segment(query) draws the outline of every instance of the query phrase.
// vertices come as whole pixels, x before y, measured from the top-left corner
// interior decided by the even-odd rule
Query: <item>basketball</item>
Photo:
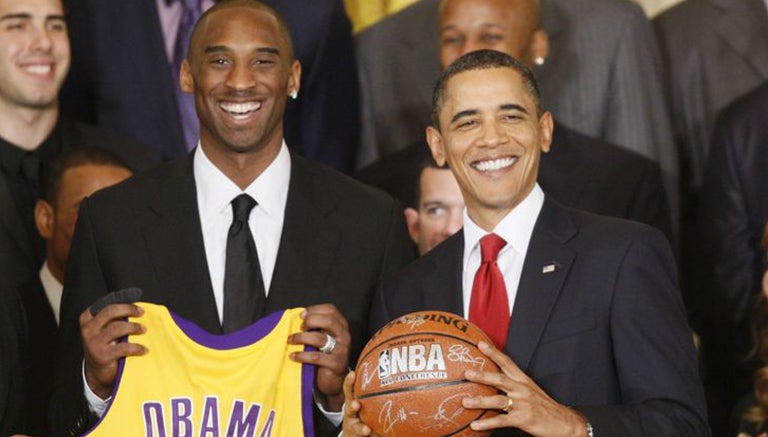
[[[473,431],[469,426],[472,421],[496,415],[497,411],[465,409],[462,405],[462,398],[497,394],[494,388],[467,381],[463,373],[469,369],[498,372],[498,366],[478,350],[477,345],[480,340],[492,343],[482,330],[458,315],[439,311],[421,311],[408,314],[392,321],[378,331],[365,346],[357,363],[354,396],[361,404],[360,419],[381,437],[443,437],[475,437],[486,436],[491,433]]]

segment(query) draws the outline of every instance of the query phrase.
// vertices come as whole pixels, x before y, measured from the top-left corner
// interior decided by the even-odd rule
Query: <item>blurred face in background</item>
[[[422,172],[419,183],[419,201],[418,210],[411,208],[406,208],[405,213],[410,235],[418,247],[419,255],[423,255],[462,228],[462,218],[465,205],[460,189],[450,169],[444,168],[425,167]]]

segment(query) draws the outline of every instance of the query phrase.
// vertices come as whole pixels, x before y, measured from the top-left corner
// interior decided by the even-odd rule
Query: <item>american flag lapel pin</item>
[[[556,265],[554,264],[548,264],[543,267],[542,272],[544,274],[555,272],[556,268]]]

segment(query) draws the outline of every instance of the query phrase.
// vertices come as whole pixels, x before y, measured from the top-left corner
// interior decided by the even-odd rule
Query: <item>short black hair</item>
[[[505,53],[493,50],[484,49],[471,52],[462,56],[449,65],[443,72],[434,88],[432,100],[432,125],[439,130],[439,112],[444,102],[447,83],[451,78],[460,73],[468,71],[501,68],[510,68],[518,72],[521,76],[527,92],[534,100],[539,117],[544,111],[541,102],[541,95],[538,83],[532,71],[521,62]]]
[[[283,17],[271,6],[259,0],[218,0],[214,5],[203,13],[195,24],[189,42],[187,49],[187,58],[189,61],[192,47],[201,23],[205,22],[208,16],[223,8],[241,6],[255,9],[266,12],[277,20],[278,30],[285,40],[289,52],[287,57],[288,61],[293,61],[295,56],[292,38],[289,26]]]
[[[442,166],[437,163],[431,154],[423,159],[420,164],[418,172],[415,176],[416,178],[413,185],[414,191],[414,195],[412,199],[410,207],[419,211],[420,206],[421,190],[421,178],[425,170],[429,168],[433,169],[450,170],[447,162]]]
[[[122,168],[132,172],[126,164],[110,152],[102,148],[91,146],[79,146],[66,150],[58,155],[44,171],[42,175],[42,199],[51,204],[55,203],[58,197],[63,175],[68,169],[86,165],[93,165],[110,166]]]

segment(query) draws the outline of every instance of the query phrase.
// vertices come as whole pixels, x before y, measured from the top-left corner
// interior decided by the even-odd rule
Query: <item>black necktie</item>
[[[222,327],[226,334],[248,326],[263,314],[266,304],[265,290],[261,273],[257,250],[248,224],[248,220],[251,210],[256,206],[257,202],[247,194],[241,194],[232,200],[233,220],[228,233],[226,251],[224,289],[224,306]]]

